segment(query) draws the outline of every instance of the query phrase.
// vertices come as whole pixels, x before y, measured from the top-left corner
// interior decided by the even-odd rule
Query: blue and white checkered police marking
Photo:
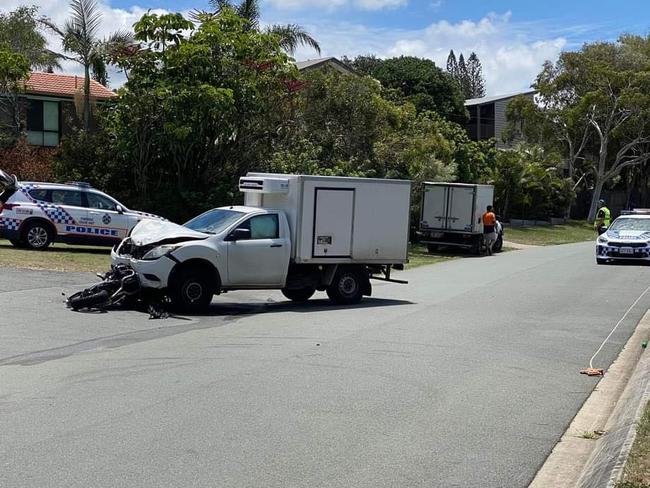
[[[16,231],[19,229],[21,221],[16,219],[0,217],[0,228],[11,231]]]

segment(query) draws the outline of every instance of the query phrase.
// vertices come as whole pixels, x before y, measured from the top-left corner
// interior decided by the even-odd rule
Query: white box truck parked
[[[427,244],[430,252],[437,250],[441,246],[453,246],[469,249],[473,252],[478,254],[481,249],[483,237],[483,229],[482,216],[488,205],[493,205],[494,186],[488,185],[453,183],[428,183],[424,183],[421,205],[421,214],[419,230],[422,243]],[[502,226],[498,224],[499,229],[497,242],[493,248],[497,253],[502,247]]]
[[[343,304],[358,303],[364,295],[371,295],[370,278],[401,282],[391,278],[391,269],[400,268],[407,262],[410,196],[410,181],[374,179],[250,173],[240,179],[239,188],[245,195],[244,205],[218,208],[205,212],[182,226],[168,222],[144,221],[134,228],[133,233],[112,251],[113,264],[127,264],[135,270],[143,287],[165,290],[176,304],[185,309],[196,310],[206,307],[214,294],[241,289],[280,289],[288,299],[299,302],[307,301],[316,291],[325,291],[333,302]]]

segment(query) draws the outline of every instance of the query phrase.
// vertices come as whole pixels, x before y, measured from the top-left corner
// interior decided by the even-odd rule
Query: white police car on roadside
[[[650,209],[639,209],[631,211],[625,211],[613,221],[606,231],[597,238],[596,247],[596,263],[603,264],[617,260],[639,260],[650,261]]]
[[[114,245],[124,239],[138,222],[145,219],[163,219],[155,215],[130,210],[116,200],[84,183],[57,184],[53,183],[18,182],[15,177],[0,170],[0,236],[6,238],[15,246],[40,250],[45,249],[54,241],[77,244],[92,245]]]

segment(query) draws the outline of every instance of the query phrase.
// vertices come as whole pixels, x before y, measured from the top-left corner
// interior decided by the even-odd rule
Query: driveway
[[[374,297],[353,308],[332,307],[322,298],[300,307],[288,303],[277,292],[236,292],[216,298],[209,316],[156,321],[134,311],[86,315],[65,310],[61,293],[93,280],[91,276],[0,270],[4,278],[0,290],[0,486],[15,487],[526,487],[598,380],[579,374],[604,337],[650,282],[650,268],[641,266],[596,266],[591,243],[512,251],[488,258],[457,260],[401,273],[410,285],[376,283]],[[650,302],[647,295],[626,319],[594,364],[606,368],[618,353]]]

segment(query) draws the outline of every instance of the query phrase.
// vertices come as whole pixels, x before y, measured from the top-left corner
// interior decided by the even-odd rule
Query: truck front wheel
[[[208,273],[201,269],[193,266],[181,270],[179,274],[175,277],[174,282],[170,287],[169,292],[170,297],[174,306],[184,311],[193,312],[201,312],[207,310],[212,300],[214,293],[213,284]]]
[[[331,301],[336,304],[346,305],[359,303],[363,297],[364,283],[368,278],[362,275],[362,273],[354,269],[345,269],[336,274],[331,284],[327,289],[327,294]]]
[[[308,287],[300,289],[289,289],[285,288],[281,290],[282,294],[288,299],[294,302],[299,303],[306,303],[314,294],[316,290],[312,287]]]

